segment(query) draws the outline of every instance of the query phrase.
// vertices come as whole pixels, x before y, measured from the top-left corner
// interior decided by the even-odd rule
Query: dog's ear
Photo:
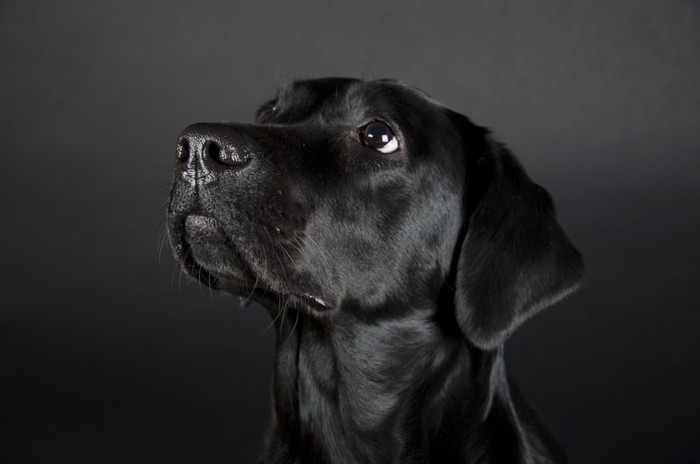
[[[486,131],[481,131],[480,154],[469,155],[465,200],[468,220],[464,237],[459,245],[456,278],[455,298],[456,318],[465,336],[476,346],[483,349],[492,349],[498,346],[526,319],[542,309],[558,301],[578,288],[583,283],[583,261],[581,255],[568,239],[556,219],[554,207],[548,192],[530,180],[521,165],[505,147],[490,140]],[[471,138],[479,131],[471,130]]]

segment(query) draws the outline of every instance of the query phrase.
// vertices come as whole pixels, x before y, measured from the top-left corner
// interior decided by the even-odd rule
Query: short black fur
[[[508,379],[503,360],[503,342],[522,321],[576,289],[582,281],[583,261],[558,225],[549,194],[531,181],[514,157],[486,131],[417,90],[395,81],[329,78],[291,82],[261,108],[255,124],[229,123],[196,124],[185,129],[178,140],[178,156],[168,213],[169,238],[184,271],[204,284],[258,301],[271,314],[276,332],[272,420],[262,461],[266,463],[565,463],[564,453]],[[362,141],[362,128],[373,121],[386,122],[398,140],[397,150],[383,154]]]

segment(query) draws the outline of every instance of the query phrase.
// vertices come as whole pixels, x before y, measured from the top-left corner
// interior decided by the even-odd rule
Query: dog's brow
[[[288,96],[291,93],[294,86],[294,79],[285,78],[280,84],[277,89],[277,100],[281,100]]]

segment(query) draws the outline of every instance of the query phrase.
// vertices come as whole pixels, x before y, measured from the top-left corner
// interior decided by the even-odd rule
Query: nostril
[[[183,138],[178,141],[176,149],[176,156],[178,160],[182,161],[186,160],[189,156],[189,144],[187,139]]]
[[[221,151],[221,149],[217,143],[213,142],[208,142],[204,148],[206,156],[217,161],[220,161]]]

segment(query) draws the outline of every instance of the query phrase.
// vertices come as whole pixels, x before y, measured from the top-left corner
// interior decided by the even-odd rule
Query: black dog
[[[369,82],[336,78],[293,82],[259,110],[255,124],[230,123],[194,124],[181,133],[167,222],[171,244],[185,272],[209,286],[255,299],[271,313],[277,333],[272,422],[263,459],[267,463],[518,463],[565,462],[564,454],[509,381],[504,367],[502,343],[527,318],[576,289],[582,281],[582,260],[557,223],[549,194],[530,180],[514,157],[482,128],[412,88],[387,79]]]

